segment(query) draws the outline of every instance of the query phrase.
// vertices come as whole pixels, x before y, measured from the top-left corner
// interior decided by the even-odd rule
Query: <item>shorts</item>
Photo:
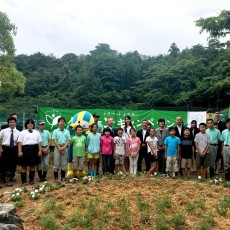
[[[123,165],[124,163],[124,157],[125,156],[116,154],[115,157],[115,165]]]
[[[196,153],[196,167],[199,168],[202,166],[203,168],[207,168],[210,167],[209,154],[210,153],[206,153],[205,157],[200,157],[199,153]]]
[[[155,162],[157,162],[157,158],[155,158],[155,156],[150,153],[152,152],[148,152],[148,159],[151,164]]]
[[[79,156],[73,156],[73,168],[74,172],[76,170],[83,170],[84,166],[85,158],[85,156],[77,157]]]
[[[178,166],[178,161],[176,155],[175,157],[167,156],[166,165],[166,172],[177,172],[179,171]]]
[[[187,168],[191,169],[192,167],[192,159],[191,158],[187,159],[183,158],[181,160],[181,168],[183,169]]]
[[[88,153],[88,159],[99,159],[100,156],[99,153],[93,153],[95,154]]]

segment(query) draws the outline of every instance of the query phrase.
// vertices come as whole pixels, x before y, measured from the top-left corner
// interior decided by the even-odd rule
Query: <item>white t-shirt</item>
[[[0,135],[0,139],[2,139],[2,145],[9,146],[10,146],[10,142],[12,131],[11,133],[11,128],[8,128],[1,130]],[[17,144],[17,142],[20,132],[21,131],[18,131],[15,127],[13,130],[14,146],[18,145]]]
[[[42,140],[40,134],[37,130],[32,130],[31,134],[28,129],[24,130],[20,133],[18,140],[18,142],[22,143],[22,145],[32,145],[37,144],[41,142],[42,142]]]
[[[211,143],[211,140],[209,135],[205,133],[206,134],[202,134],[201,132],[199,133],[195,136],[194,142],[197,142],[198,146],[200,151],[203,152],[208,144]]]
[[[126,140],[124,136],[120,137],[116,136],[115,138],[114,136],[114,143],[116,147],[115,149],[115,153],[116,155],[120,155],[124,156],[125,154],[125,147],[124,147],[126,143]]]
[[[153,137],[149,136],[146,138],[146,142],[150,142],[148,143],[153,147],[151,148],[155,148],[158,140],[158,138],[154,136]],[[146,145],[148,146],[148,152],[151,152],[151,150],[149,146],[150,145]]]

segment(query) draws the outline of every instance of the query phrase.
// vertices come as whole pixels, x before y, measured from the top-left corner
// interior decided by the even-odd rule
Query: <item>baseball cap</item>
[[[100,117],[100,115],[99,115],[95,113],[94,115],[93,113],[93,117]]]
[[[38,122],[38,126],[39,125],[45,124],[44,120],[39,120]]]

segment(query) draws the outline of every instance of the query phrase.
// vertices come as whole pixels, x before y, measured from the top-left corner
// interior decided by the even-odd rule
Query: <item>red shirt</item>
[[[102,136],[100,140],[101,149],[101,153],[105,155],[111,155],[113,153],[114,145],[114,141],[113,137],[109,136]]]

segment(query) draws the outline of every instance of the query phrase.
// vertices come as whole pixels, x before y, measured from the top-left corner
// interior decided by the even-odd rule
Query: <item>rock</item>
[[[23,224],[23,220],[19,217],[18,216],[16,212],[16,209],[14,205],[5,203],[1,203],[0,206],[0,229],[3,230],[22,230],[24,229]]]

